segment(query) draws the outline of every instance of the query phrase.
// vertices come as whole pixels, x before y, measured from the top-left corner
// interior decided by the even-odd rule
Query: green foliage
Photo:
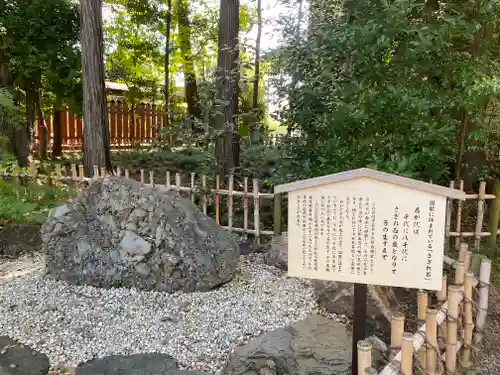
[[[294,85],[284,80],[280,93],[290,98],[289,107],[281,113],[282,119],[302,136],[290,141],[286,148],[290,169],[281,169],[281,180],[309,177],[366,166],[416,178],[444,183],[451,176],[457,151],[457,135],[461,125],[460,113],[466,113],[472,128],[482,133],[482,141],[476,138],[475,146],[481,147],[491,138],[484,125],[483,111],[485,102],[494,101],[499,98],[498,71],[498,58],[496,38],[480,38],[482,25],[496,25],[498,19],[495,2],[481,5],[479,12],[473,3],[439,3],[439,11],[423,6],[421,1],[412,0],[400,2],[372,1],[350,2],[317,0],[314,4],[317,11],[313,15],[308,35],[298,44],[293,37],[287,48],[282,49],[275,61],[287,75],[297,74],[298,84]]]
[[[17,183],[0,180],[0,221],[6,221],[10,223],[41,223],[45,219],[50,208],[54,207],[61,204],[71,198],[75,194],[71,190],[33,184],[22,185]]]

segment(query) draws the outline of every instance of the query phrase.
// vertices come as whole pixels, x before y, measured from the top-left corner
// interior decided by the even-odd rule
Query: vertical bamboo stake
[[[170,171],[166,171],[166,186],[167,190],[171,190],[171,176]]]
[[[220,224],[220,177],[217,173],[216,178],[216,185],[215,196],[216,214],[216,222],[219,226]]]
[[[202,191],[203,189],[202,196],[202,206],[204,215],[207,215],[207,203],[206,184],[206,175],[203,174],[201,178],[202,178]]]
[[[128,180],[129,176],[129,170],[127,169],[125,169],[125,178],[127,178]]]
[[[468,248],[468,244],[466,243],[460,243],[459,250],[459,256],[458,261],[461,262],[465,262],[466,252],[467,254]]]
[[[442,285],[441,290],[437,292],[436,297],[437,295],[437,300],[442,303],[446,301],[447,297],[447,277],[444,275],[443,274],[442,281]]]
[[[479,306],[476,318],[476,333],[474,339],[475,344],[480,344],[483,337],[483,333],[486,321],[488,305],[489,293],[489,286],[491,271],[491,261],[488,259],[483,259],[480,264],[479,279],[479,300],[478,302]]]
[[[194,203],[195,201],[195,173],[191,173],[190,190],[190,197],[192,202]]]
[[[461,287],[458,285],[450,285],[448,289],[448,308],[447,331],[446,340],[447,338],[446,353],[446,371],[453,374],[456,369],[457,353],[457,335],[459,312],[459,304],[461,296]]]
[[[56,176],[57,184],[60,184],[62,177],[61,165],[60,164],[56,164],[55,166],[56,172]]]
[[[372,364],[372,344],[367,340],[362,340],[357,343],[357,350],[358,364],[357,375],[365,375],[365,368],[370,368]]]
[[[277,236],[281,235],[282,231],[281,225],[282,215],[282,194],[280,193],[274,193],[274,235]]]
[[[181,191],[181,177],[180,173],[176,173],[175,177],[176,189],[179,193],[180,195]]]
[[[140,181],[141,185],[144,185],[145,181],[145,173],[144,169],[140,169]]]
[[[464,282],[464,277],[465,271],[464,273],[465,266],[464,262],[460,261],[456,263],[455,264],[455,273],[454,284],[458,285],[462,285]]]
[[[402,341],[401,350],[402,354],[401,361],[401,368],[403,375],[412,375],[413,363],[413,334],[406,332],[403,334]]]
[[[456,228],[456,232],[460,234],[459,235],[455,240],[455,248],[458,248],[461,240],[462,239],[461,232],[462,209],[462,200],[458,200],[457,205],[457,215]],[[464,182],[465,181],[461,180],[460,181],[459,187],[462,192],[464,188]]]
[[[244,219],[243,217],[244,223],[244,234],[247,235],[248,233],[248,218],[249,214],[248,209],[248,177],[244,177],[244,198],[243,202],[244,208]]]
[[[469,272],[470,268],[470,264],[472,255],[472,252],[468,250],[465,256],[464,265],[464,269],[465,273]]]
[[[120,166],[118,166],[117,169],[117,176],[120,177],[122,176],[122,170]]]
[[[496,246],[497,234],[499,226],[500,218],[500,180],[493,182],[493,194],[495,195],[495,199],[492,201],[489,213],[488,224],[488,232],[490,232],[490,236],[488,238],[488,243],[489,247],[493,248]]]
[[[93,168],[93,179],[98,179],[99,177],[99,170],[97,165],[94,165]]]
[[[396,312],[396,313],[392,314],[391,319],[391,349],[392,355],[398,352],[401,348],[401,344],[402,338],[404,331],[404,326],[405,318],[404,314]]]
[[[481,235],[484,217],[485,194],[486,186],[486,182],[482,181],[480,184],[478,200],[478,205],[477,218],[475,232],[475,246],[476,252],[479,248],[481,239]]]
[[[437,347],[437,310],[430,308],[427,309],[426,328],[427,349],[426,352],[426,374],[432,375],[436,374],[437,370],[437,359],[439,354]]]
[[[72,178],[71,176],[72,181],[76,181],[78,180],[77,169],[75,164],[71,164],[71,168]]]
[[[84,166],[80,164],[78,167],[79,176],[79,180],[82,185],[83,185],[84,181]]]
[[[417,317],[418,315],[418,320],[422,322],[426,320],[426,313],[428,305],[428,296],[427,292],[423,290],[419,290],[418,293],[418,312]]]
[[[107,176],[107,171],[105,166],[104,166],[102,167],[101,168],[101,177],[104,178]]]
[[[253,179],[253,183],[254,205],[254,220],[255,238],[255,242],[258,247],[260,244],[260,220],[259,216],[260,212],[259,206],[260,208],[259,193],[259,183],[258,179]]]
[[[231,234],[232,231],[233,221],[233,193],[234,181],[234,177],[232,172],[231,171],[229,176],[228,197],[228,230]]]
[[[461,366],[464,368],[470,368],[472,364],[470,360],[471,358],[471,350],[473,330],[473,313],[472,306],[473,280],[474,276],[470,271],[465,275],[464,290],[464,314],[463,318],[464,336],[464,341],[461,359]]]
[[[150,171],[149,176],[150,181],[150,185],[153,187],[155,186],[154,177],[154,171]]]
[[[451,198],[447,198],[446,210],[446,214],[445,225],[446,225],[445,232],[445,248],[450,249],[451,245],[451,239],[450,235],[451,229],[451,218],[453,206],[453,201]],[[451,180],[449,186],[452,190],[453,189],[455,188],[455,184],[453,180]]]

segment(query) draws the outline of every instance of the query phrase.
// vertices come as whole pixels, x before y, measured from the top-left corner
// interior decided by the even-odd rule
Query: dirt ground
[[[24,255],[34,254],[41,250],[41,245],[40,226],[38,225],[24,224],[8,224],[0,229],[0,257],[10,259],[14,259]]]

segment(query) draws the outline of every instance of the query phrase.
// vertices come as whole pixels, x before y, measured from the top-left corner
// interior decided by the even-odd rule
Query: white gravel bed
[[[242,256],[241,274],[232,282],[211,292],[172,295],[154,292],[145,292],[127,289],[101,289],[85,286],[73,286],[44,276],[42,259],[37,257],[27,273],[22,270],[2,276],[0,271],[0,335],[7,335],[47,355],[53,365],[64,363],[69,366],[75,366],[81,362],[108,355],[153,352],[167,353],[175,358],[183,368],[208,371],[218,374],[233,345],[243,343],[263,332],[286,326],[309,315],[316,308],[312,287],[297,279],[288,278],[281,272],[264,264],[261,256]]]

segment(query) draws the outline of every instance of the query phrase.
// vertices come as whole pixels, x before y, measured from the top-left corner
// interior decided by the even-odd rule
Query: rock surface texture
[[[124,356],[116,355],[93,360],[79,365],[76,369],[76,375],[166,375],[207,375],[210,373],[195,371],[186,371],[178,369],[178,365],[174,359],[168,355],[156,353],[150,353],[146,354],[139,354]]]
[[[31,349],[30,348],[19,343],[6,336],[0,336],[0,348],[2,352],[0,355],[0,375],[45,375],[48,373],[50,366],[48,357]]]
[[[288,264],[288,237],[286,232],[281,235],[273,237],[270,242],[269,247],[266,253],[266,261],[269,265],[274,266],[278,268],[283,270],[287,270]]]
[[[318,315],[312,315],[304,320],[295,323],[288,327],[266,333],[252,340],[246,345],[236,348],[227,367],[223,372],[224,375],[257,375],[266,374],[279,375],[283,374],[292,375],[339,375],[350,374],[351,352],[351,335],[345,326]]]
[[[143,290],[155,290],[169,292],[183,291],[187,292],[206,291],[231,280],[238,266],[239,250],[236,241],[212,219],[207,217],[190,201],[181,197],[175,192],[167,191],[162,187],[141,186],[137,181],[111,176],[94,182],[71,203],[54,209],[42,227],[42,238],[47,272],[56,278],[74,284],[84,284],[107,288],[114,287],[131,287]]]

